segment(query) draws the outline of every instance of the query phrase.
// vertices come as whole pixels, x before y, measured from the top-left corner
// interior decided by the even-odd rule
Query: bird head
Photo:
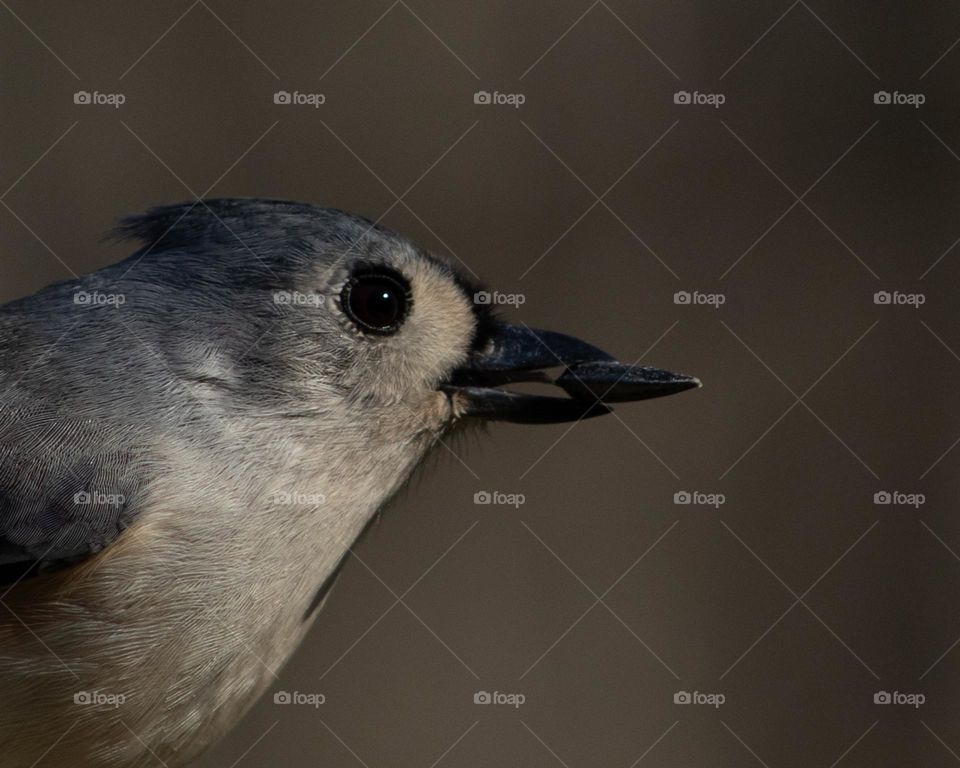
[[[343,414],[354,429],[365,421],[370,430],[389,430],[400,441],[423,433],[437,433],[459,421],[470,418],[528,423],[569,422],[610,412],[609,403],[670,395],[700,385],[695,378],[645,366],[626,366],[596,347],[568,335],[505,323],[495,316],[482,286],[401,236],[359,216],[292,202],[252,199],[224,199],[161,207],[123,221],[118,232],[143,239],[145,248],[111,270],[149,284],[179,288],[178,321],[165,327],[167,337],[183,332],[183,343],[172,345],[171,367],[191,368],[194,379],[233,390],[237,399],[251,398],[286,415]],[[554,395],[531,394],[506,388],[517,382],[540,382],[557,388]],[[226,367],[211,360],[210,349],[226,351]]]

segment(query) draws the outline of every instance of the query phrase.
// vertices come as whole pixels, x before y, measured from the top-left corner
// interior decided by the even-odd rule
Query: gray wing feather
[[[120,427],[57,412],[47,404],[39,403],[24,407],[0,405],[0,583],[73,564],[104,549],[130,524],[141,501],[143,478],[140,458]]]

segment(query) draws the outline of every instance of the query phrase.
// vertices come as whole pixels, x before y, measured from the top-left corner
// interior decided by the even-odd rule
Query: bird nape
[[[468,420],[499,420],[530,424],[569,422],[610,412],[610,404],[659,397],[700,385],[697,379],[645,366],[626,366],[585,341],[498,320],[474,280],[379,224],[341,211],[292,202],[257,199],[216,199],[166,206],[123,220],[116,234],[142,242],[128,259],[0,306],[0,578],[5,581],[0,633],[0,740],[4,766],[127,768],[160,762],[171,768],[184,765],[227,732],[265,689],[304,636],[352,544],[445,431]],[[553,396],[512,391],[510,385],[533,383],[554,388]]]

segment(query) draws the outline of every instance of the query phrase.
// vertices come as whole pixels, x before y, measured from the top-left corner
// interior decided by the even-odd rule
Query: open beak
[[[624,365],[605,352],[583,341],[564,334],[499,323],[483,351],[474,352],[469,360],[454,372],[442,388],[450,395],[459,399],[465,416],[522,423],[553,423],[568,422],[609,413],[608,403],[634,401],[664,396],[701,386],[696,378],[651,367]],[[513,392],[497,387],[516,382],[536,382],[552,384],[564,390],[569,397],[556,397]],[[545,371],[552,368],[564,368],[558,376],[551,376]]]

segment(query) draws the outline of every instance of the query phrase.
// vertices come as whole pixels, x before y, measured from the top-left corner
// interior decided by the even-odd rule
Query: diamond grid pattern
[[[66,3],[0,3],[0,35],[11,76],[5,89],[0,224],[4,300],[115,260],[123,252],[93,243],[114,215],[165,200],[234,193],[296,197],[357,210],[394,226],[507,291],[525,291],[524,321],[596,338],[625,360],[643,353],[700,374],[708,386],[692,397],[619,412],[615,418],[534,432],[514,427],[439,452],[444,461],[397,504],[348,567],[317,629],[278,680],[278,688],[325,691],[322,711],[282,709],[265,700],[201,765],[487,765],[493,762],[532,765],[949,765],[960,759],[955,697],[960,675],[960,528],[953,513],[960,430],[950,383],[960,362],[956,315],[960,113],[955,109],[960,25],[949,4],[832,7],[803,0],[730,9],[695,3],[564,2],[553,5],[493,3],[461,10],[441,2],[365,2],[330,11],[197,1],[173,8],[106,3],[86,16]],[[527,495],[520,509],[473,507],[470,496],[482,487]],[[321,109],[277,107],[269,97],[278,88],[326,93]],[[521,691],[528,701],[517,709],[475,706],[475,690]],[[127,94],[120,110],[70,104],[77,89]],[[474,105],[477,89],[524,93],[522,108]],[[875,705],[877,690],[923,692],[923,708]],[[696,489],[726,496],[719,508],[672,504],[674,493]],[[925,93],[923,107],[873,104],[876,90]],[[724,693],[720,708],[673,704],[678,690]],[[926,494],[922,508],[873,504],[880,490]],[[923,307],[874,305],[877,290],[924,294]],[[678,90],[724,93],[723,107],[675,104]],[[676,305],[675,291],[723,294],[723,307]]]

